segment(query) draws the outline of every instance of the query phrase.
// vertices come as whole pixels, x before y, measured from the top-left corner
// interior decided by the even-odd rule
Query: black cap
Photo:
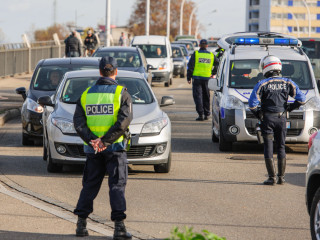
[[[202,39],[201,41],[200,39],[200,44],[208,45],[208,43],[206,39]]]
[[[99,68],[100,70],[104,70],[111,71],[117,68],[118,67],[117,65],[117,61],[112,57],[102,57],[99,64]],[[109,64],[113,67],[110,68],[106,67],[107,64]]]

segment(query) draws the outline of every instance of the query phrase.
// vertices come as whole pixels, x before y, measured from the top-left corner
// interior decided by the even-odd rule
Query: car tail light
[[[308,151],[310,149],[313,143],[314,139],[318,133],[319,132],[316,132],[312,134],[309,139],[308,146]]]

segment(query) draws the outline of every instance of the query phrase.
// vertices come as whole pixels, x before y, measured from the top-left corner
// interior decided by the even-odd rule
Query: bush
[[[180,232],[178,227],[175,227],[171,232],[171,237],[164,240],[226,240],[226,238],[222,237],[220,237],[206,230],[202,230],[202,233],[196,233],[191,230],[193,230],[192,226],[191,228],[185,227],[185,232]]]

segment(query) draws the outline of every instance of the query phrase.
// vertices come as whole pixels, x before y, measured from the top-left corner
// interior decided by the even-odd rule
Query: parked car
[[[16,93],[21,94],[24,100],[21,111],[22,131],[22,145],[31,145],[36,142],[41,143],[43,136],[43,129],[41,120],[42,118],[43,107],[37,103],[37,99],[42,96],[54,94],[59,83],[65,73],[70,71],[86,69],[98,69],[99,62],[97,58],[54,58],[50,59],[44,59],[39,61],[35,69],[31,80],[29,89],[28,91],[23,87],[16,89]]]
[[[187,61],[183,54],[182,48],[179,46],[174,46],[173,44],[172,48],[173,58],[173,62],[174,66],[173,75],[175,76],[179,75],[181,77],[179,78],[184,78],[186,76],[187,72]]]
[[[73,125],[73,116],[77,101],[85,89],[95,84],[100,75],[98,70],[88,70],[86,71],[76,71],[66,73],[55,95],[51,97],[47,96],[41,97],[38,101],[41,105],[46,106],[43,115],[44,136],[43,153],[44,160],[47,160],[47,168],[48,172],[56,172],[61,171],[64,164],[74,164],[85,163],[86,158],[83,148],[83,142],[76,132]],[[120,85],[125,86],[132,97],[133,107],[133,119],[129,128],[132,136],[131,141],[131,147],[127,154],[129,163],[140,165],[153,165],[155,172],[169,172],[171,163],[171,125],[169,117],[160,108],[156,98],[150,86],[139,73],[119,70],[116,79]],[[173,98],[164,96],[160,106],[172,105],[174,102]]]
[[[152,79],[152,74],[149,70],[149,69],[151,65],[148,65],[145,57],[144,54],[141,49],[134,47],[100,47],[94,52],[93,57],[102,57],[109,56],[115,58],[117,61],[119,70],[124,70],[138,72],[144,75],[145,80],[149,83],[151,83]]]
[[[195,49],[193,45],[190,41],[178,40],[180,41],[175,41],[171,43],[174,44],[182,44],[186,45],[187,49],[188,49],[189,55],[194,54],[192,53],[196,50]]]
[[[164,87],[168,87],[172,84],[173,78],[173,63],[172,56],[171,45],[167,37],[163,36],[159,36],[153,35],[148,36],[135,36],[132,41],[132,46],[140,48],[143,52],[147,60],[147,63],[152,66],[151,71],[153,75],[152,80],[152,84],[153,82],[164,83]]]
[[[320,218],[320,136],[319,131],[310,137],[309,143],[309,147],[308,162],[306,174],[306,189],[305,196],[307,209],[310,216],[310,228],[312,239],[316,240],[320,239],[320,224],[319,226]]]

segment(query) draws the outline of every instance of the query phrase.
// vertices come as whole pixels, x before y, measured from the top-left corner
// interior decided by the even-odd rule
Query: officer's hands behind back
[[[98,139],[92,140],[91,139],[90,143],[94,149],[96,153],[99,152],[101,152],[105,150],[106,148],[102,141],[101,142],[101,138],[96,138]]]

